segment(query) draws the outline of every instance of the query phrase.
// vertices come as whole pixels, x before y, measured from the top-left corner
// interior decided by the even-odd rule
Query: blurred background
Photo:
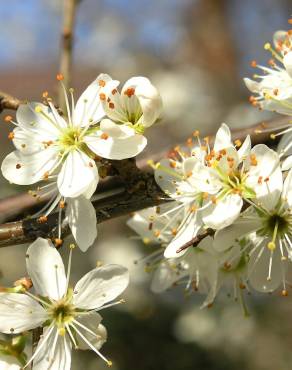
[[[222,121],[233,127],[242,127],[266,120],[272,116],[266,112],[259,112],[248,104],[248,92],[242,81],[243,76],[253,75],[250,60],[266,63],[270,56],[263,49],[264,42],[271,40],[274,30],[288,28],[287,20],[291,15],[291,0],[82,0],[77,15],[74,61],[73,85],[78,95],[102,71],[123,82],[133,75],[143,75],[149,77],[160,91],[164,102],[163,120],[147,131],[149,145],[139,158],[147,158],[184,140],[197,128],[204,134],[214,132]],[[143,270],[143,264],[134,265],[134,261],[148,252],[126,226],[124,218],[101,225],[97,242],[86,254],[75,251],[72,281],[76,280],[94,266],[97,260],[107,263],[118,263],[128,266],[132,274],[132,282],[125,295],[127,305],[103,311],[104,321],[109,333],[109,340],[102,350],[113,362],[113,370],[189,370],[193,369],[290,370],[292,366],[292,346],[291,298],[283,298],[277,293],[267,296],[252,295],[247,298],[251,317],[244,317],[239,304],[223,292],[211,309],[199,310],[201,297],[195,295],[186,300],[181,289],[176,288],[162,295],[153,295],[149,289],[149,276]],[[60,36],[62,25],[62,0],[1,0],[0,5],[0,89],[22,99],[39,100],[43,91],[48,90],[53,97],[56,92],[55,76],[58,71]],[[9,284],[25,274],[24,258],[26,246],[19,246],[0,250],[1,285]],[[75,357],[73,369],[105,369],[106,365],[91,352],[81,352]],[[1,159],[13,149],[7,137],[11,127],[4,122],[2,114],[0,127]],[[22,191],[19,187],[11,186],[1,177],[1,198]],[[65,247],[62,252],[67,261],[67,252]]]

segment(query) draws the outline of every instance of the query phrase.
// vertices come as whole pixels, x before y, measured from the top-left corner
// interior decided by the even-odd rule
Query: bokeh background
[[[263,44],[271,39],[274,30],[288,28],[287,20],[291,14],[291,0],[84,0],[80,4],[77,16],[74,62],[73,86],[78,94],[101,72],[105,72],[122,81],[134,75],[146,75],[159,89],[164,101],[164,113],[162,121],[147,131],[149,146],[139,158],[146,158],[185,140],[196,128],[205,133],[214,132],[223,121],[234,127],[242,127],[269,119],[271,115],[254,109],[248,105],[248,93],[241,78],[254,72],[249,65],[252,58],[264,63],[270,58],[263,49]],[[143,271],[143,264],[134,265],[134,261],[148,252],[125,225],[126,218],[105,223],[99,227],[99,237],[94,246],[85,254],[75,250],[72,279],[76,281],[99,261],[124,264],[129,267],[132,275],[131,285],[125,295],[128,304],[104,311],[104,323],[108,328],[109,340],[102,350],[114,363],[113,370],[189,370],[193,369],[288,370],[292,369],[292,304],[291,297],[284,298],[277,292],[269,296],[251,295],[247,297],[251,316],[244,318],[240,305],[223,292],[211,309],[199,310],[202,297],[194,295],[186,300],[181,289],[176,288],[162,295],[153,295],[149,289],[149,276]],[[0,8],[0,89],[23,99],[40,99],[41,93],[47,89],[53,96],[56,92],[55,76],[58,71],[60,36],[62,21],[62,0],[1,0]],[[24,258],[26,246],[17,246],[0,250],[1,285],[9,284],[25,274]],[[105,369],[106,365],[91,352],[82,352],[76,356],[73,369]],[[1,116],[0,132],[0,158],[13,149],[7,137],[10,129]],[[24,190],[11,186],[1,177],[1,199]],[[66,261],[68,253],[65,247],[62,252]]]

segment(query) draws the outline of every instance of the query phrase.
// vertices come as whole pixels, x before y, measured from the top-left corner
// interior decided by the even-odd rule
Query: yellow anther
[[[270,251],[274,251],[276,247],[276,246],[275,242],[269,242],[267,245],[267,246]]]
[[[143,243],[147,245],[148,244],[150,243],[150,239],[146,237],[142,239]]]
[[[103,262],[98,260],[96,262],[96,267],[101,267],[103,264]]]
[[[288,296],[288,291],[285,289],[283,289],[281,293],[281,295],[285,297]]]
[[[70,249],[73,249],[77,246],[75,244],[71,243],[69,246]]]
[[[107,365],[108,367],[112,367],[113,364],[112,361],[107,361]]]
[[[271,48],[271,44],[269,43],[265,43],[264,48],[266,50],[270,50]]]
[[[276,139],[276,135],[272,133],[271,135],[270,133],[270,137],[273,141],[274,140]]]
[[[36,106],[34,110],[35,110],[36,113],[38,113],[42,112],[42,107],[40,106]]]
[[[63,328],[59,328],[58,333],[60,336],[65,336],[66,332],[65,328],[61,327]]]

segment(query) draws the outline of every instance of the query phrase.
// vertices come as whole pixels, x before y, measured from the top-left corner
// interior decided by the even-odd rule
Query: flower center
[[[49,310],[49,315],[52,321],[54,321],[58,327],[62,328],[65,325],[69,323],[74,319],[76,312],[75,313],[75,308],[72,304],[62,300],[62,301],[57,302],[53,305],[51,307]]]
[[[83,135],[81,135],[81,131],[80,128],[70,127],[67,128],[63,130],[61,135],[59,138],[59,144],[64,151],[68,150],[69,149],[77,149],[81,147],[83,143],[82,139]]]

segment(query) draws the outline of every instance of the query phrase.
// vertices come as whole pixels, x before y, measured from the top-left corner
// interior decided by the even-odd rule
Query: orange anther
[[[103,93],[101,93],[99,94],[100,100],[105,101],[106,99],[106,95]]]
[[[195,137],[198,137],[200,134],[199,130],[195,130],[193,133],[194,138]]]
[[[46,171],[43,176],[43,179],[46,180],[49,178],[49,173],[50,172]]]
[[[104,133],[101,134],[101,139],[106,140],[110,137],[109,136],[108,134],[104,132]]]
[[[60,247],[63,243],[63,240],[59,238],[55,238],[54,241],[54,243],[56,247]]]
[[[7,115],[6,117],[5,115],[4,121],[8,123],[9,122],[11,122],[13,118],[12,117],[11,115]]]
[[[109,102],[109,108],[114,109],[115,107],[114,103],[113,102]]]
[[[176,168],[177,164],[175,161],[170,160],[169,163],[170,167],[175,168]]]
[[[15,136],[14,133],[15,132],[10,132],[8,135],[8,139],[11,140],[13,140]]]
[[[65,201],[60,201],[59,203],[59,207],[62,209],[66,208],[65,207]]]
[[[98,84],[100,87],[104,87],[106,84],[107,83],[103,80],[98,80]]]
[[[291,24],[292,24],[292,18],[290,18],[289,20],[288,18],[288,23]]]
[[[63,75],[59,73],[59,74],[56,75],[56,79],[59,81],[60,81],[64,80],[64,76]]]
[[[258,184],[261,185],[263,181],[263,177],[261,176],[259,176],[258,180]]]
[[[288,296],[288,291],[285,289],[283,289],[281,293],[281,295],[285,297]]]
[[[160,231],[159,230],[155,230],[154,232],[154,236],[157,237],[161,236],[160,235]]]
[[[47,222],[48,219],[47,216],[40,216],[37,220],[38,223],[43,223]]]
[[[242,144],[241,140],[237,139],[234,141],[236,147],[240,147]]]
[[[44,91],[42,94],[43,99],[44,98],[47,98],[49,94],[48,91]]]
[[[135,88],[127,88],[129,89],[125,90],[124,95],[127,95],[129,98],[135,94]]]
[[[250,63],[251,67],[255,68],[256,66],[257,68],[257,64],[256,60],[252,60]]]
[[[177,233],[177,229],[175,228],[174,227],[171,231],[171,232],[174,237]]]

